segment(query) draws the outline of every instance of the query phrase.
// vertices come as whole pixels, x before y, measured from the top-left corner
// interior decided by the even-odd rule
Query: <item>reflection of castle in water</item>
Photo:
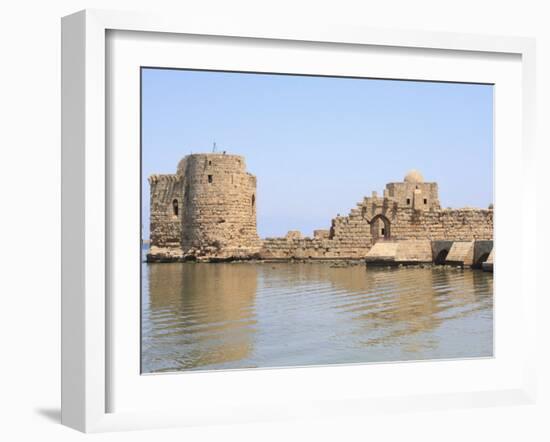
[[[486,308],[485,302],[492,304],[493,282],[480,272],[441,268],[379,269],[373,268],[366,271],[363,266],[354,266],[347,268],[335,268],[321,264],[299,263],[294,265],[293,281],[281,281],[280,284],[294,286],[301,283],[327,283],[331,285],[336,297],[340,291],[344,294],[340,303],[336,307],[340,312],[361,325],[361,330],[393,330],[388,334],[378,335],[377,339],[370,339],[364,344],[371,345],[396,339],[402,336],[434,330],[444,321],[455,319],[466,315],[476,309]]]
[[[249,356],[251,349],[255,323],[254,310],[257,282],[257,267],[247,265],[222,265],[218,266],[168,264],[148,266],[149,278],[149,317],[153,330],[150,348],[153,352],[160,347],[164,351],[168,350],[170,355],[180,368],[190,368],[241,360]]]
[[[360,323],[362,329],[376,330],[381,329],[388,333],[365,340],[365,345],[377,345],[398,340],[402,337],[433,331],[443,323],[467,316],[476,310],[486,309],[488,304],[492,305],[492,281],[478,271],[444,270],[440,268],[430,269],[406,269],[398,271],[367,271],[368,286],[376,289],[369,306],[358,311],[354,319]],[[434,345],[428,340],[416,343],[422,346]]]
[[[441,352],[441,325],[455,324],[483,310],[492,318],[492,278],[483,272],[436,268],[366,269],[362,266],[334,268],[322,263],[235,264],[172,264],[145,266],[149,274],[149,305],[144,307],[144,365],[151,371],[268,366],[275,354],[285,362],[279,365],[293,365],[293,356],[301,363],[306,359],[316,364],[317,351],[326,357],[326,352],[344,352],[337,362],[356,362],[373,360],[374,354],[391,349],[394,353],[380,360],[399,360],[405,350],[408,359],[431,351],[439,356]],[[325,349],[318,349],[312,342],[321,342]]]

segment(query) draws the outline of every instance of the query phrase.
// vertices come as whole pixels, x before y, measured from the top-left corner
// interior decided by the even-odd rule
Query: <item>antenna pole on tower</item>
[[[214,140],[213,145],[213,147],[212,152],[215,153],[216,151],[216,143]]]

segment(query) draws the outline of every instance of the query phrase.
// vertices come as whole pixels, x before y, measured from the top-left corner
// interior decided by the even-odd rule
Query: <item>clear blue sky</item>
[[[142,124],[143,220],[145,238],[149,232],[149,188],[147,177],[152,174],[175,173],[178,161],[189,153],[210,152],[215,140],[219,149],[246,157],[248,171],[257,176],[257,204],[258,230],[261,237],[283,235],[289,230],[299,230],[309,236],[315,228],[329,228],[331,219],[337,214],[346,215],[363,197],[375,190],[381,193],[386,183],[401,181],[409,169],[419,169],[426,180],[439,182],[440,200],[443,207],[487,207],[493,200],[493,87],[489,85],[457,84],[425,82],[211,72],[176,70],[144,69],[142,76]]]

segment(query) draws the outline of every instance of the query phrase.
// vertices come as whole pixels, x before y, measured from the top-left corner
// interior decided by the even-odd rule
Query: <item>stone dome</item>
[[[405,182],[412,183],[422,183],[424,180],[422,175],[419,171],[415,170],[410,170],[407,174],[404,179]]]

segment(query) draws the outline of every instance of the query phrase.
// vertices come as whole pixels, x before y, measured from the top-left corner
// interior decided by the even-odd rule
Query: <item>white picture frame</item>
[[[280,396],[262,403],[253,401],[268,377],[279,382],[305,382],[315,370],[327,379],[360,377],[367,369],[363,366],[280,370],[193,375],[193,383],[210,384],[220,389],[228,380],[235,385],[250,384],[250,394],[243,394],[219,404],[219,409],[204,403],[193,412],[183,406],[177,408],[167,396],[167,374],[162,387],[148,386],[144,389],[161,391],[169,406],[131,409],[113,407],[109,397],[114,387],[112,379],[114,355],[110,335],[118,316],[108,293],[112,289],[110,260],[114,259],[109,248],[116,230],[109,228],[113,211],[110,187],[110,162],[106,122],[110,117],[107,105],[109,92],[106,75],[109,52],[106,37],[109,32],[150,32],[168,36],[212,36],[298,44],[336,44],[340,47],[376,47],[382,51],[392,48],[434,50],[439,53],[473,54],[480,60],[492,54],[512,56],[519,60],[521,72],[520,90],[512,91],[520,99],[521,111],[515,125],[522,130],[516,133],[520,145],[515,152],[522,161],[523,187],[511,190],[521,201],[522,209],[520,223],[536,219],[534,164],[535,146],[534,120],[535,104],[535,41],[526,38],[348,28],[342,26],[318,27],[310,25],[296,28],[282,24],[268,26],[264,23],[224,23],[198,21],[190,17],[166,17],[120,12],[87,10],[62,18],[62,368],[62,422],[66,425],[87,432],[303,417],[362,414],[381,409],[389,411],[494,405],[516,403],[532,403],[536,392],[534,339],[524,339],[522,354],[517,356],[514,378],[486,388],[481,384],[469,388],[466,384],[460,392],[445,389],[450,379],[442,379],[432,391],[401,391],[398,382],[395,390],[368,394],[362,391],[350,397],[351,385],[315,391],[315,384],[307,385],[299,395]],[[534,278],[522,278],[518,286],[522,295],[516,306],[524,312],[519,319],[524,330],[524,336],[534,337],[537,289]],[[522,275],[527,271],[527,257],[536,255],[535,242],[520,241],[513,253],[519,254]],[[368,367],[369,373],[394,372],[396,376],[403,376],[397,364],[384,364]],[[426,367],[407,363],[409,376],[414,372],[421,376]],[[478,368],[465,361],[454,369],[475,373]],[[499,249],[499,265],[506,266],[506,254]],[[195,389],[186,401],[198,399],[199,390]],[[497,290],[506,291],[506,284],[497,285]],[[506,213],[505,201],[499,209]],[[495,369],[488,365],[485,370]]]

